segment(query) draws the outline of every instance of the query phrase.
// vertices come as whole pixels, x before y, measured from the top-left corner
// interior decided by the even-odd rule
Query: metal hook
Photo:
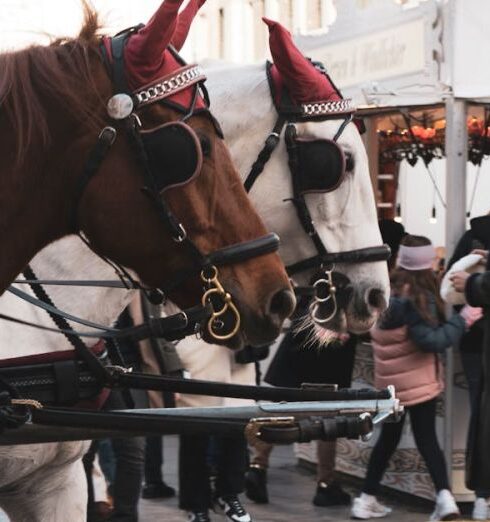
[[[213,311],[207,325],[208,331],[213,338],[217,340],[227,340],[235,336],[239,331],[241,323],[241,319],[239,311],[233,302],[231,294],[225,291],[218,278],[218,269],[213,265],[206,269],[211,270],[211,274],[206,274],[204,269],[201,273],[201,279],[210,287],[203,295],[201,304],[205,307],[208,303],[212,305]],[[234,314],[235,324],[230,333],[221,334],[216,331],[223,329],[224,323],[221,318],[227,312]],[[223,301],[223,305],[219,310],[215,310],[213,301],[209,298],[213,295],[217,295]]]
[[[309,307],[309,313],[314,322],[318,324],[325,324],[335,317],[338,310],[338,306],[336,296],[336,288],[333,282],[333,264],[330,269],[325,271],[325,277],[317,280],[313,285],[316,290],[322,285],[326,286],[328,290],[328,295],[321,297],[316,293],[313,301]],[[330,301],[333,303],[333,311],[325,318],[320,317],[318,314],[319,309],[322,303],[326,303]]]

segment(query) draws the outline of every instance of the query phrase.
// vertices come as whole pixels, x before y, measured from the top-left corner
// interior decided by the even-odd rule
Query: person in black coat
[[[466,483],[469,488],[475,490],[485,490],[490,491],[490,264],[487,251],[485,256],[487,272],[477,273],[471,275],[466,272],[458,272],[452,275],[451,280],[456,290],[465,292],[467,302],[472,306],[483,308],[483,329],[481,377],[477,400],[478,407],[473,409],[468,442]],[[489,228],[487,238],[487,246],[490,242],[490,226]]]
[[[351,382],[357,337],[352,335],[344,343],[336,342],[326,346],[319,346],[318,342],[310,340],[311,333],[309,329],[297,331],[296,328],[307,307],[307,302],[299,304],[291,328],[283,338],[264,378],[265,382],[274,386],[299,387],[304,383],[327,384],[336,384],[342,388],[350,387]],[[312,504],[325,507],[350,504],[350,495],[344,491],[335,479],[335,465],[336,441],[318,441],[317,489]],[[245,491],[248,498],[258,503],[268,503],[267,480],[266,474],[270,455],[274,445],[260,441],[253,445],[250,467],[246,475]]]

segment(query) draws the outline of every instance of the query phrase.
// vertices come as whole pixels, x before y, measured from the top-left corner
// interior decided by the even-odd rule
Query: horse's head
[[[78,204],[76,223],[96,252],[136,272],[145,285],[161,289],[182,308],[200,303],[203,292],[203,279],[209,280],[217,267],[219,281],[231,295],[241,314],[243,329],[248,341],[253,344],[266,343],[276,337],[283,322],[292,312],[295,302],[286,273],[270,240],[259,248],[250,242],[266,236],[266,229],[248,199],[224,142],[219,126],[210,113],[203,84],[204,76],[199,67],[185,65],[170,43],[185,38],[177,22],[179,8],[184,0],[166,0],[147,25],[130,31],[116,38],[103,38],[101,49],[105,64],[97,57],[94,78],[98,90],[111,118],[101,113],[99,118],[106,121],[107,142],[99,149],[92,147],[98,136],[88,132],[71,147],[70,154],[85,161],[84,173],[76,181]],[[240,345],[241,339],[238,335],[227,341],[231,345]],[[226,314],[221,327],[225,337],[228,332]],[[220,250],[236,244],[235,249]]]
[[[352,121],[353,111],[348,100],[343,99],[327,75],[306,59],[295,46],[289,33],[277,23],[267,20],[270,32],[270,45],[274,63],[268,66],[269,87],[250,67],[226,72],[233,84],[220,87],[219,82],[225,74],[218,68],[210,76],[212,94],[219,103],[217,108],[237,165],[247,177],[245,182],[251,197],[268,228],[277,231],[283,239],[280,252],[296,283],[302,286],[318,281],[316,290],[323,301],[310,311],[318,320],[316,330],[322,338],[332,339],[347,331],[358,333],[368,331],[386,305],[389,288],[388,274],[380,236],[366,152],[357,127]],[[262,163],[264,174],[257,175]],[[262,153],[257,161],[259,149],[264,146]],[[334,298],[329,298],[333,286]]]
[[[285,135],[285,146],[293,183],[289,201],[296,207],[296,212],[303,229],[311,237],[305,238],[323,260],[313,270],[313,279],[317,285],[317,302],[310,307],[310,313],[327,331],[360,333],[367,331],[387,304],[389,286],[386,262],[378,259],[383,257],[383,251],[365,251],[361,249],[379,246],[381,242],[372,187],[369,174],[367,155],[357,127],[353,122],[354,110],[349,100],[344,99],[321,65],[306,59],[293,43],[291,36],[281,25],[266,19],[270,34],[270,47],[274,62],[269,71],[275,106],[286,120]],[[290,269],[300,275],[301,265]]]

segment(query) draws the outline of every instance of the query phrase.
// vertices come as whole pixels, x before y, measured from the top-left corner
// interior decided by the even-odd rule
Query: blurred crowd
[[[389,262],[391,289],[389,305],[369,334],[374,360],[374,386],[379,389],[393,384],[405,411],[399,423],[383,423],[370,457],[360,494],[354,498],[346,491],[335,470],[336,441],[318,441],[317,446],[317,476],[312,498],[313,505],[325,507],[344,505],[354,519],[382,518],[393,511],[379,500],[380,483],[400,440],[407,415],[417,448],[425,462],[436,493],[435,504],[430,520],[451,520],[459,516],[459,509],[451,491],[447,464],[436,434],[436,403],[444,389],[443,357],[448,347],[458,347],[467,382],[472,416],[468,435],[468,485],[476,492],[472,515],[473,520],[487,520],[490,491],[490,465],[487,461],[485,436],[490,433],[484,372],[489,342],[490,273],[488,269],[488,250],[490,246],[490,215],[473,218],[470,228],[460,240],[451,259],[446,263],[427,237],[407,233],[400,222],[380,220],[380,232],[393,252]],[[309,303],[300,301],[290,326],[271,358],[270,347],[248,347],[237,354],[218,346],[201,347],[199,341],[186,339],[177,345],[153,338],[136,346],[119,346],[125,362],[151,373],[243,384],[265,383],[269,385],[299,387],[302,383],[335,384],[342,388],[351,386],[358,336],[350,334],[325,346],[319,346],[302,320]],[[229,522],[248,522],[252,520],[244,501],[264,504],[269,502],[267,470],[273,446],[261,441],[248,444],[244,436],[181,435],[179,455],[179,505],[190,522],[209,522],[213,509],[221,510]],[[176,495],[176,489],[164,481],[163,445],[162,436],[95,441],[84,459],[89,485],[89,521],[137,522],[139,497],[165,500]],[[239,405],[246,401],[150,392],[146,398],[113,393],[105,407],[109,409],[148,404],[152,407]],[[121,326],[162,314],[161,309],[140,298],[119,318]],[[261,375],[261,364],[267,358],[266,375]]]

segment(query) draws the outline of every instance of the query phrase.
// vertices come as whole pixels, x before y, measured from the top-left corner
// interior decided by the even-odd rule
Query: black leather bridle
[[[173,48],[168,48],[183,67],[170,76],[132,93],[126,82],[124,71],[124,47],[130,35],[140,26],[124,31],[110,40],[111,56],[108,55],[105,45],[101,45],[101,54],[113,81],[116,95],[125,95],[134,105],[135,109],[117,118],[124,124],[144,172],[144,185],[141,190],[146,196],[171,235],[172,239],[186,249],[192,260],[193,268],[178,271],[170,276],[171,284],[158,290],[166,293],[182,284],[190,277],[200,273],[206,291],[202,299],[202,305],[211,304],[213,310],[207,326],[208,333],[217,340],[225,340],[234,336],[240,328],[240,314],[234,303],[230,294],[226,292],[219,281],[218,267],[242,262],[254,257],[276,252],[279,246],[279,237],[274,234],[268,234],[262,237],[223,248],[208,254],[203,254],[187,233],[181,222],[171,210],[161,193],[151,168],[148,153],[140,127],[141,123],[137,114],[137,108],[155,103],[167,103],[168,96],[184,87],[194,89],[193,99],[191,107],[185,109],[180,120],[180,127],[187,127],[185,121],[191,116],[199,112],[206,112],[212,120],[219,135],[222,136],[220,127],[209,111],[208,97],[204,84],[205,76],[197,66],[187,66]],[[117,130],[113,127],[105,127],[101,132],[97,142],[90,153],[81,178],[78,183],[75,199],[76,210],[86,188],[95,175],[117,137]],[[226,312],[231,312],[235,319],[235,324],[231,331],[224,333],[218,331],[218,324],[224,324],[216,319]],[[112,262],[124,276],[124,280],[130,281],[132,287],[137,287],[128,272],[118,265]],[[196,110],[196,102],[201,92],[208,108]],[[78,232],[75,213],[73,221],[74,229]],[[221,299],[221,303],[216,310],[217,298]],[[180,109],[175,104],[171,104],[172,109]],[[90,246],[87,240],[82,236],[83,240]]]
[[[157,320],[151,324],[124,330],[106,328],[79,319],[57,309],[42,288],[43,284],[70,284],[86,286],[119,286],[110,281],[89,282],[79,281],[68,282],[36,280],[33,271],[27,271],[24,283],[31,284],[37,297],[23,297],[18,289],[11,289],[18,295],[48,311],[59,328],[53,329],[39,325],[40,329],[65,333],[73,342],[78,357],[83,360],[94,375],[99,386],[114,388],[128,388],[179,391],[183,393],[279,401],[351,400],[370,399],[377,401],[391,398],[390,391],[354,390],[331,390],[327,387],[309,386],[302,388],[268,388],[179,379],[163,376],[154,376],[136,373],[117,366],[104,366],[81,341],[80,337],[112,339],[131,336],[135,341],[152,335],[173,339],[190,333],[194,324],[199,324],[199,315],[205,307],[197,307],[192,319],[185,313]],[[245,260],[263,254],[277,250],[279,240],[273,234],[250,242],[230,246],[207,255],[201,254],[158,193],[148,194],[161,218],[169,228],[175,240],[189,248],[195,258],[197,271]],[[317,438],[332,438],[339,435],[356,436],[370,431],[371,425],[366,426],[365,418],[338,418],[326,419],[319,417],[304,419],[300,425],[294,417],[255,419],[262,430],[271,430],[269,441],[289,442]],[[149,418],[140,419],[133,414],[94,414],[88,419],[86,412],[47,409],[32,410],[35,422],[59,426],[90,426],[96,424],[124,430],[132,429],[148,431]],[[33,400],[20,398],[13,382],[1,373],[0,384],[8,392],[0,406],[0,428],[20,426],[30,418],[30,407],[39,407]],[[338,253],[328,253],[318,237],[320,254],[289,267],[290,274],[335,262],[360,262],[367,258],[367,249]],[[105,128],[91,153],[79,188],[77,200],[81,197],[85,188],[97,171],[116,137],[115,129]],[[280,113],[275,136],[271,136],[254,166],[258,176],[278,142],[281,131],[288,118]],[[179,424],[179,419],[169,419],[176,431],[190,431],[196,426],[202,430],[218,430],[217,421],[194,417]],[[67,320],[104,330],[96,333],[84,333],[73,331]],[[121,287],[142,289],[120,266]],[[310,219],[311,233],[317,233],[307,208],[298,206],[297,211]],[[219,426],[228,431],[233,428],[229,421],[220,417]],[[187,271],[176,277],[176,284],[196,273]],[[149,168],[144,177],[148,187],[152,187]],[[113,56],[122,55],[121,49],[116,47]],[[369,260],[374,260],[375,252],[371,252]],[[161,420],[157,420],[159,427],[154,429],[161,430]],[[67,424],[65,418],[67,414],[71,417]],[[30,324],[20,320],[14,320],[22,324]],[[31,442],[40,441],[35,436]],[[116,70],[114,77],[121,76]],[[128,130],[138,132],[136,127]],[[25,384],[28,394],[29,385]]]
[[[224,289],[219,280],[219,267],[244,262],[252,258],[275,252],[279,249],[279,237],[273,233],[251,240],[228,246],[204,255],[191,238],[162,195],[150,166],[150,161],[140,129],[141,125],[136,109],[156,102],[166,104],[183,113],[177,126],[184,129],[186,120],[194,114],[205,112],[210,117],[218,134],[222,137],[221,129],[209,110],[208,94],[204,86],[205,77],[199,66],[188,66],[170,45],[169,49],[182,67],[173,74],[134,93],[130,91],[125,78],[123,52],[126,41],[139,26],[121,32],[110,40],[110,56],[103,42],[100,47],[101,56],[113,82],[115,95],[109,100],[122,95],[129,106],[129,110],[121,115],[114,115],[107,109],[113,120],[122,123],[133,145],[144,174],[142,190],[166,227],[174,241],[182,245],[190,255],[192,266],[172,274],[166,286],[158,289],[148,289],[135,280],[124,267],[94,251],[103,260],[115,270],[124,288],[141,290],[155,304],[163,302],[167,294],[200,272],[204,290],[200,305],[141,328],[124,332],[98,324],[85,321],[56,308],[46,294],[37,289],[41,283],[27,273],[26,278],[36,294],[36,298],[12,286],[8,290],[17,296],[47,311],[52,317],[61,333],[65,334],[79,351],[86,349],[72,339],[84,337],[115,339],[125,337],[142,338],[152,335],[169,339],[177,339],[200,331],[203,324],[207,322],[207,332],[217,341],[227,340],[236,335],[240,327],[240,314],[229,293]],[[99,170],[117,137],[117,129],[111,125],[102,129],[85,162],[82,174],[77,183],[73,202],[72,229],[92,251],[91,244],[80,230],[78,222],[78,209],[86,188]],[[194,88],[191,107],[185,108],[168,101],[168,96],[185,88]],[[0,313],[0,319],[49,331],[57,330]],[[98,332],[86,333],[72,330],[67,320],[95,328]],[[224,332],[219,331],[225,325],[220,319],[226,312],[236,319],[231,330]],[[199,93],[204,98],[206,108],[195,109]],[[114,282],[102,281],[100,286],[114,286]],[[81,281],[71,281],[72,286],[80,286]],[[98,282],[87,282],[91,286]]]
[[[295,287],[297,294],[311,296],[313,300],[310,306],[310,314],[315,323],[324,324],[331,320],[337,313],[336,287],[333,282],[333,271],[336,263],[351,264],[384,261],[388,260],[391,254],[390,248],[387,244],[348,251],[329,252],[318,233],[306,202],[304,193],[300,189],[300,178],[301,172],[299,167],[298,150],[295,144],[296,122],[315,121],[344,118],[332,141],[336,143],[348,125],[354,118],[354,110],[350,108],[350,100],[342,100],[337,103],[339,113],[315,113],[315,106],[321,106],[322,102],[315,103],[313,108],[298,105],[293,102],[286,88],[283,85],[278,104],[271,72],[272,63],[266,62],[266,68],[269,87],[278,115],[275,125],[266,140],[244,183],[245,189],[249,192],[257,180],[278,144],[285,126],[285,139],[292,181],[293,195],[291,199],[302,227],[313,243],[317,252],[316,255],[287,266],[287,271],[290,276],[313,269],[317,271],[316,279],[311,286]],[[318,315],[319,308],[330,302],[330,312],[325,318]],[[312,62],[314,66],[332,82],[322,64],[317,62]]]

